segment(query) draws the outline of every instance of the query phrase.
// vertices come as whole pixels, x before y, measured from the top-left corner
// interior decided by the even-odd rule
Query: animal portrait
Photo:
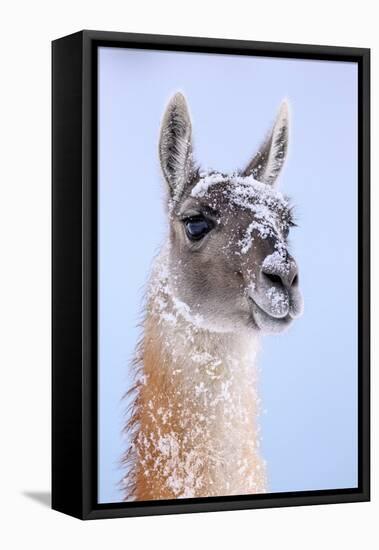
[[[99,49],[98,82],[98,496],[99,504],[142,502],[231,497],[265,499],[274,494],[354,487],[357,482],[357,333],[357,197],[356,190],[357,74],[353,64],[294,59],[105,47]]]
[[[260,453],[257,416],[259,409],[254,367],[258,353],[261,333],[282,332],[303,312],[297,263],[289,251],[288,234],[295,224],[290,202],[276,187],[286,157],[290,122],[288,104],[283,101],[276,120],[266,139],[243,170],[229,175],[214,171],[205,174],[195,164],[192,140],[192,124],[185,97],[177,92],[169,102],[162,122],[159,145],[159,157],[166,187],[168,238],[156,260],[149,284],[142,338],[135,359],[137,378],[132,415],[127,427],[132,433],[131,445],[124,459],[130,470],[126,477],[127,496],[140,500],[249,494],[266,491],[265,463]]]

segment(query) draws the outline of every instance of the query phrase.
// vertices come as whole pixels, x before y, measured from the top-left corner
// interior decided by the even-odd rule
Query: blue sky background
[[[258,147],[274,119],[282,98],[288,98],[292,108],[290,153],[281,180],[282,190],[294,198],[299,226],[292,231],[292,251],[299,264],[301,285],[305,301],[305,313],[286,334],[264,337],[259,365],[261,369],[260,390],[263,403],[262,428],[262,453],[268,464],[270,492],[355,487],[357,483],[357,70],[355,63],[310,61],[104,48],[100,48],[99,59],[99,452],[99,502],[114,502],[123,499],[117,483],[123,475],[118,462],[128,442],[120,434],[125,417],[122,396],[130,384],[129,364],[139,332],[137,325],[143,307],[143,291],[152,261],[166,234],[162,184],[157,152],[160,121],[167,101],[179,89],[187,96],[192,116],[196,158],[203,167],[229,171],[244,166]]]

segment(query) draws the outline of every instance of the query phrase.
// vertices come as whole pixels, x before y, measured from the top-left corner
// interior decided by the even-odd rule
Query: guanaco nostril
[[[275,274],[269,273],[264,272],[264,274],[272,283],[283,284],[282,281],[281,277]]]
[[[298,284],[298,275],[296,274],[292,282],[292,286],[294,286]]]

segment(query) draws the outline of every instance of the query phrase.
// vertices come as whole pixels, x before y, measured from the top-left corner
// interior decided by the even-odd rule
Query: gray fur
[[[191,122],[184,97],[177,93],[169,104],[163,120],[160,144],[160,157],[163,173],[170,189],[169,204],[170,208],[169,267],[172,290],[177,299],[185,303],[202,322],[203,327],[212,331],[227,332],[256,329],[265,332],[281,332],[302,312],[302,297],[299,290],[297,265],[288,248],[287,231],[291,224],[291,208],[287,199],[273,188],[284,163],[287,147],[289,119],[287,103],[283,104],[273,128],[260,153],[255,156],[245,171],[229,175],[214,172],[200,175],[193,168],[191,138]],[[185,219],[201,213],[213,222],[214,227],[201,241],[193,242],[186,236]]]
[[[175,201],[179,200],[186,184],[191,179],[194,169],[192,160],[191,127],[191,123],[186,101],[183,95],[178,92],[171,99],[167,107],[162,121],[159,148],[160,161],[164,177],[168,185],[171,198]]]

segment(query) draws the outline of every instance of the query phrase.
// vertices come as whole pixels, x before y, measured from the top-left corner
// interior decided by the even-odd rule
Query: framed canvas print
[[[364,49],[84,31],[53,41],[53,473],[52,490],[53,508],[83,519],[361,501],[369,500],[369,51]]]

